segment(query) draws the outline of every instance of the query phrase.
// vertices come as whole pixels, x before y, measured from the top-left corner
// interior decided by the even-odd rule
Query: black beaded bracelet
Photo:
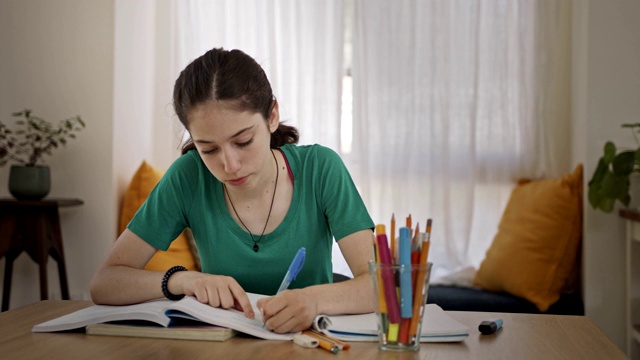
[[[176,295],[171,293],[168,289],[168,281],[171,275],[179,271],[187,271],[188,269],[183,266],[174,266],[167,270],[163,277],[161,284],[161,288],[164,295],[167,298],[174,301],[182,299],[185,295],[184,294]]]

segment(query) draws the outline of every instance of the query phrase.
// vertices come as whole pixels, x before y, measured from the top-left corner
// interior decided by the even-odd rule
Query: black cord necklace
[[[236,216],[240,222],[249,234],[251,238],[254,243],[253,247],[254,253],[259,251],[258,241],[259,242],[263,236],[267,226],[273,206],[276,192],[279,173],[279,167],[275,155],[275,153],[271,150],[274,160],[276,164],[276,176],[274,188],[271,202],[267,218],[264,227],[260,236],[256,241],[251,232],[241,219],[235,208],[227,189],[225,184],[222,185],[228,198],[232,208]]]

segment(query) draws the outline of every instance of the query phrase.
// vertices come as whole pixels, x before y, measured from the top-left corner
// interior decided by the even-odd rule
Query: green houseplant
[[[48,165],[42,165],[42,160],[45,155],[51,155],[53,150],[65,145],[68,140],[76,137],[76,133],[86,126],[80,116],[71,117],[60,121],[57,126],[33,114],[31,110],[27,109],[12,114],[19,119],[15,123],[17,129],[13,130],[0,120],[0,167],[11,161],[17,163],[11,167],[9,178],[9,191],[15,198],[29,200],[38,200],[47,195],[50,189],[50,173]]]
[[[634,150],[623,150],[619,151],[615,144],[611,141],[607,142],[604,147],[604,153],[600,159],[592,177],[588,185],[588,198],[589,202],[594,209],[599,209],[604,212],[608,213],[612,212],[616,201],[620,202],[625,206],[629,206],[631,199],[630,188],[632,173],[640,173],[640,143],[636,134],[640,131],[640,123],[634,124],[623,124],[622,128],[629,128],[633,134],[636,142],[637,148]]]

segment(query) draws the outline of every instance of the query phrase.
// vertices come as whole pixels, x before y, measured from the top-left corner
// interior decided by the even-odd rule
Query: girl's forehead
[[[196,107],[189,112],[189,129],[193,137],[206,137],[212,141],[220,141],[225,139],[231,137],[239,131],[248,127],[255,127],[255,125],[265,121],[261,114],[247,111],[240,111],[211,102],[209,102]]]

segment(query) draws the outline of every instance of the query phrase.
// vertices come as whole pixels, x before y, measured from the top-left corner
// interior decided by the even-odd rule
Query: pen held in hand
[[[290,283],[295,279],[301,270],[304,264],[306,255],[306,249],[303,247],[301,247],[296,254],[286,273],[280,286],[276,293],[276,296],[289,287]],[[263,327],[265,327],[265,323],[263,321]]]
[[[291,282],[295,279],[305,263],[306,249],[303,247],[298,250],[298,251],[286,273],[280,286],[276,294],[277,296],[281,292],[288,288]]]

